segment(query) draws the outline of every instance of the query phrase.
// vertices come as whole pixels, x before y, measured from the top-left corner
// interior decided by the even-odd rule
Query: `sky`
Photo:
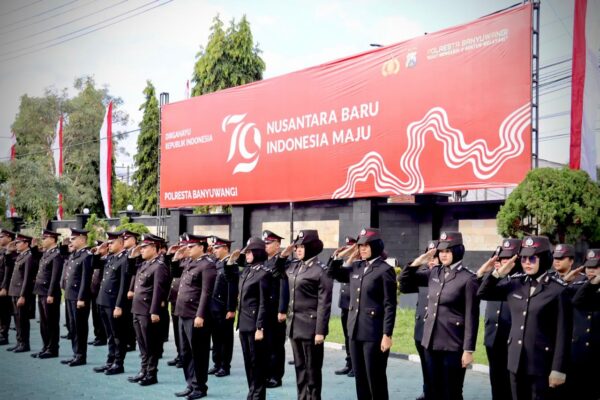
[[[212,19],[218,14],[224,22],[246,15],[267,67],[263,78],[273,77],[371,49],[370,44],[391,44],[470,21],[514,4],[516,0],[462,0],[458,1],[436,0],[258,1],[154,0],[0,0],[0,89],[2,96],[0,111],[0,161],[7,157],[10,130],[22,95],[41,96],[46,88],[67,89],[74,96],[73,83],[76,77],[91,75],[99,86],[107,85],[111,94],[124,100],[123,108],[130,116],[129,125],[118,130],[135,130],[142,118],[139,108],[143,101],[143,90],[149,78],[159,92],[169,92],[171,102],[185,99],[186,81],[191,78],[195,57],[201,46],[206,44]],[[561,163],[568,161],[573,0],[543,0],[541,12],[541,51],[540,158]],[[117,156],[118,175],[124,175],[127,165],[133,166],[137,133],[132,133],[120,144],[127,152]]]

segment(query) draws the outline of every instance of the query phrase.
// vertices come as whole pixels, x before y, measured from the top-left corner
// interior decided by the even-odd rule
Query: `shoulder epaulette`
[[[566,282],[556,275],[551,275],[550,277],[549,275],[549,280],[551,280],[561,285],[562,286],[568,286],[568,284]]]
[[[465,271],[471,274],[472,275],[476,275],[476,273],[472,271],[463,265],[462,264],[457,267],[457,272],[461,271]]]
[[[510,280],[511,279],[519,279],[523,278],[527,276],[525,273],[514,273],[516,274],[509,275],[506,277]]]

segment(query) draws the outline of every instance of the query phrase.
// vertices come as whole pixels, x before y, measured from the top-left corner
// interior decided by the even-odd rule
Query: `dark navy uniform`
[[[12,312],[12,304],[10,296],[8,295],[0,297],[0,345],[4,345],[8,344],[9,329]],[[0,248],[0,289],[5,289],[8,293],[8,289],[12,276],[12,272],[14,268],[14,262],[16,258],[16,254],[12,253],[7,255],[6,248]],[[1,230],[0,234],[8,236],[12,239],[14,239],[14,233],[6,230]]]
[[[97,346],[106,344],[107,338],[107,333],[105,330],[102,319],[100,315],[100,310],[96,301],[100,288],[100,284],[103,278],[102,273],[102,266],[98,267],[94,267],[90,288],[91,296],[91,303],[90,310],[92,317],[94,340],[88,343]]]
[[[229,256],[216,261],[216,277],[210,303],[210,310],[212,318],[211,332],[212,342],[212,361],[216,372],[220,375],[224,373],[229,374],[231,366],[231,362],[233,350],[234,330],[234,324],[235,318],[226,319],[227,312],[236,312],[239,286],[239,269],[236,265],[228,266]]]
[[[179,318],[175,312],[175,311],[182,272],[188,262],[192,260],[188,258],[183,258],[179,260],[171,259],[170,270],[171,278],[172,278],[168,297],[168,301],[170,304],[171,317],[173,329],[174,339],[177,355],[174,359],[168,362],[168,365],[177,366],[177,365],[182,366],[181,362],[182,358],[181,353],[180,335],[179,326]]]
[[[410,285],[407,281],[409,266],[405,266],[398,277],[400,288],[401,293],[418,293],[417,301],[415,311],[415,323],[413,337],[417,351],[419,355],[423,379],[423,393],[426,399],[431,388],[428,382],[428,372],[425,354],[425,349],[421,343],[424,329],[424,322],[427,309],[429,291],[427,286]],[[428,270],[428,265],[419,266],[420,273],[424,273],[427,268]]]
[[[207,254],[203,256],[186,264],[185,268],[182,273],[175,311],[179,318],[179,324],[181,352],[183,359],[183,369],[188,388],[194,393],[207,393],[207,386],[210,349],[210,326],[212,322],[210,314],[210,303],[217,273],[215,264]],[[202,328],[194,328],[194,320],[197,316],[205,321]]]
[[[108,352],[106,364],[106,370],[111,369],[115,371],[122,369],[127,350],[127,341],[125,319],[125,311],[127,308],[127,297],[128,285],[130,280],[129,267],[130,260],[127,255],[127,251],[124,249],[116,254],[111,254],[103,261],[102,278],[100,283],[96,301],[107,338],[108,346]],[[120,308],[122,312],[121,318],[115,318],[114,313],[115,308]],[[107,372],[108,375],[113,372]]]
[[[600,359],[600,310],[598,305],[596,310],[588,305],[580,305],[573,308],[573,327],[571,347],[571,358],[567,377],[565,394],[566,393],[576,399],[595,400],[600,399],[600,391],[597,385],[589,384],[597,378],[596,373],[598,362]],[[570,294],[574,294],[589,281],[583,275],[569,286]]]
[[[333,283],[327,272],[327,267],[314,257],[306,261],[293,260],[286,269],[290,294],[288,329],[294,357],[299,399],[320,399],[322,386],[322,368],[324,352],[323,344],[315,345],[315,335],[327,336],[331,307]]]
[[[145,376],[139,382],[146,380],[156,380],[158,362],[163,350],[163,337],[160,323],[152,323],[151,314],[162,316],[166,303],[170,278],[169,277],[169,270],[159,255],[152,260],[144,261],[138,269],[135,278],[134,295],[132,305],[132,310],[136,335],[141,358],[141,370],[139,375]]]
[[[34,292],[38,297],[38,304],[40,323],[40,330],[43,343],[43,347],[41,353],[46,352],[53,356],[58,355],[60,334],[60,315],[61,293],[60,283],[63,267],[64,260],[57,246],[44,252],[39,262],[39,267],[34,288]],[[48,305],[47,301],[48,296],[53,297],[53,303]]]
[[[286,321],[280,322],[278,319],[278,313],[286,314],[289,303],[289,285],[287,276],[284,274],[277,275],[271,286],[272,290],[271,294],[269,312],[269,318],[271,321],[272,331],[269,337],[270,342],[269,347],[271,352],[268,371],[268,379],[277,385],[281,383],[285,370],[285,343],[287,327]],[[278,253],[265,262],[265,267],[273,272],[276,268],[276,263],[278,259]]]
[[[596,311],[600,311],[600,285],[587,281],[579,288],[573,298],[573,303],[575,307]]]
[[[353,367],[356,379],[357,398],[362,399],[384,400],[389,398],[387,386],[386,368],[389,351],[382,353],[380,347],[383,335],[392,337],[396,313],[397,299],[396,291],[397,287],[394,269],[382,259],[378,257],[370,261],[356,261],[346,268],[342,268],[342,260],[333,260],[330,272],[335,280],[350,283],[350,301],[348,323],[347,323]]]
[[[247,266],[241,274],[239,284],[239,301],[237,326],[243,352],[245,369],[249,390],[247,400],[264,400],[266,396],[266,376],[268,365],[268,355],[267,342],[270,331],[268,312],[271,293],[272,277],[270,271],[265,268],[261,261],[255,262],[252,266]],[[255,334],[257,330],[263,330],[264,338],[260,341],[255,341]],[[264,243],[259,238],[257,242],[261,242],[264,253]]]
[[[511,374],[512,397],[518,399],[524,398],[545,399],[552,398],[552,393],[548,392],[548,381],[551,371],[566,372],[571,338],[571,309],[564,282],[555,277],[546,274],[539,283],[527,276],[519,276],[509,279],[500,279],[491,274],[485,277],[478,293],[482,299],[506,302],[510,310],[512,323],[508,341],[508,369]],[[536,287],[530,296],[532,286]],[[527,389],[521,386],[527,386],[534,389]]]
[[[484,343],[489,364],[489,374],[493,400],[510,400],[512,396],[510,389],[510,376],[507,368],[508,358],[508,345],[507,343],[511,326],[511,318],[508,304],[503,301],[488,301],[486,305],[484,321]],[[502,245],[498,247],[494,255],[498,257],[498,262],[501,263],[503,259],[509,259],[518,254],[521,247],[521,239],[504,239]]]
[[[14,350],[23,351],[29,351],[30,347],[30,324],[29,307],[35,300],[33,293],[37,263],[30,249],[18,254],[15,263],[8,291],[8,295],[12,297],[13,305],[13,312],[15,316],[15,322],[17,333],[17,341],[18,347]],[[17,302],[20,297],[25,297],[25,305],[21,306],[17,306]],[[17,235],[17,240],[19,239],[19,235]]]
[[[65,265],[65,299],[69,316],[71,341],[75,360],[80,360],[85,363],[87,354],[88,320],[90,312],[91,292],[91,280],[93,272],[92,255],[86,247],[71,253]],[[81,308],[77,308],[77,301],[85,301],[85,306]]]

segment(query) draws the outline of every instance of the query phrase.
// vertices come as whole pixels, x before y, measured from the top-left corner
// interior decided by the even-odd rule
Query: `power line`
[[[41,23],[54,18],[71,12],[84,7],[99,0],[90,0],[88,2],[63,11],[49,16],[33,22],[24,25],[18,26],[9,30],[4,31],[3,34],[7,34],[13,32]],[[2,30],[7,27],[17,24],[16,23],[10,24],[0,28]],[[80,0],[75,0],[78,1]]]
[[[46,150],[31,152],[23,154],[18,154],[16,158],[19,159],[28,157],[34,155],[46,154],[55,150],[59,150],[59,148],[51,148]],[[71,143],[63,146],[63,150],[73,147],[77,147],[88,144],[98,143],[102,139],[98,138],[93,140]],[[132,130],[118,133],[113,135],[113,138],[121,139],[127,134],[140,131],[140,128]],[[12,159],[9,157],[2,157],[0,159],[5,161]],[[102,140],[106,140],[107,138],[103,136]]]
[[[82,16],[76,18],[66,22],[59,24],[38,32],[25,36],[20,37],[0,44],[0,46],[3,46],[11,44],[31,38],[51,31],[79,21],[103,12],[127,2],[127,0],[122,0],[117,3],[103,8]],[[50,39],[21,49],[14,50],[4,54],[9,54],[30,48],[53,41],[54,39]],[[61,36],[57,37],[61,39]]]
[[[72,0],[62,5],[61,5],[45,11],[14,21],[11,23],[3,25],[0,29],[0,30],[4,30],[4,28],[8,27],[13,26],[22,22],[28,21],[28,20],[36,18],[40,16],[64,7],[68,5],[76,2],[80,0]]]
[[[150,8],[138,12],[134,14],[97,28],[83,33],[79,35],[72,37],[66,39],[34,50],[16,55],[8,58],[0,59],[0,63],[15,59],[53,47],[57,46],[61,44],[75,39],[112,26],[120,22],[127,20],[145,13],[174,1],[175,0],[166,0],[166,1]],[[60,37],[68,36],[72,34],[101,24],[108,21],[130,13],[146,6],[150,3],[147,4],[137,8],[95,24],[61,36]],[[155,2],[160,0],[156,0],[151,3]],[[52,40],[59,39],[56,38]]]
[[[5,17],[3,16],[9,15],[16,12],[33,5],[42,1],[43,0],[37,0],[30,3],[17,8],[9,11],[0,15],[0,17]]]

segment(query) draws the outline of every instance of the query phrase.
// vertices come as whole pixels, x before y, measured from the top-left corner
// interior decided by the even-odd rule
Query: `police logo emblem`
[[[304,231],[300,231],[298,236],[301,238],[305,237],[304,236]]]
[[[350,242],[350,238],[346,238],[345,240],[346,244],[349,244]]]
[[[596,255],[594,251],[590,250],[588,253],[588,258],[594,258]]]
[[[440,234],[440,238],[441,240],[445,240],[447,239],[447,235],[446,232],[442,232],[441,236]]]
[[[428,245],[428,248],[429,250],[434,248],[436,247],[434,242],[430,242]]]
[[[562,251],[562,244],[561,246],[560,244],[556,246],[555,251]]]
[[[213,245],[216,243],[216,237],[212,236],[213,237],[209,237],[208,240],[208,244]]]
[[[528,237],[525,242],[525,245],[528,246],[532,246],[534,243],[533,239],[530,237]]]
[[[366,235],[367,232],[366,229],[363,228],[360,233],[361,237],[362,236]]]
[[[265,232],[263,232],[263,239],[267,239],[268,238],[268,234],[265,230]]]
[[[510,247],[510,243],[508,240],[504,242],[503,245],[505,248],[506,248]]]

